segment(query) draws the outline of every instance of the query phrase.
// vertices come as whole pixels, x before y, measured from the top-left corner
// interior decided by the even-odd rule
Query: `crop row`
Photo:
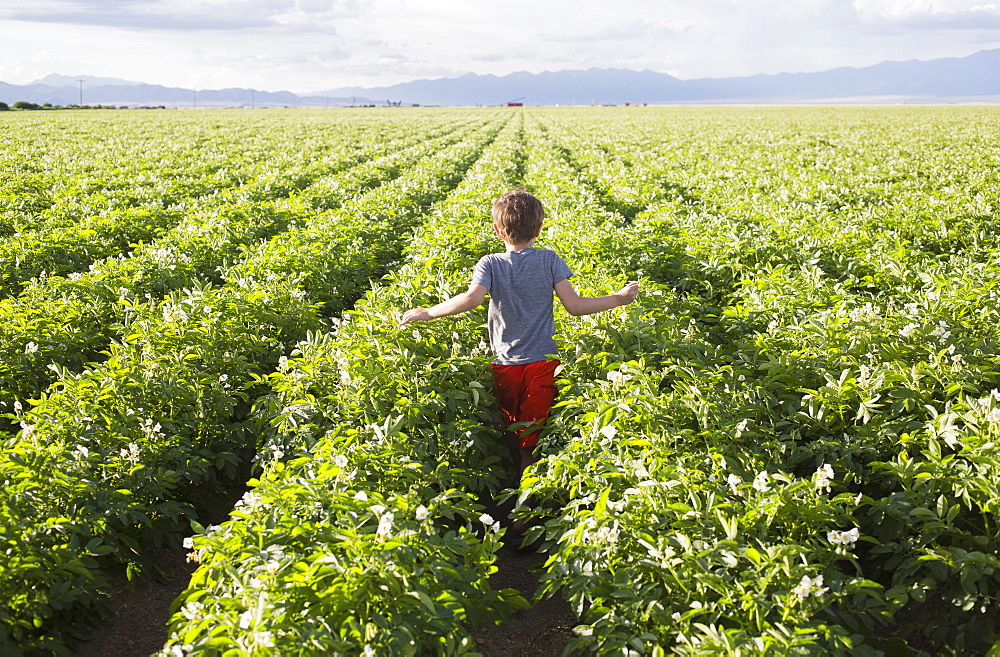
[[[577,110],[525,111],[487,150],[454,191],[423,214],[464,171],[438,174],[445,185],[427,196],[410,195],[408,177],[367,194],[369,212],[323,213],[314,223],[271,239],[243,263],[222,268],[227,285],[190,288],[161,304],[140,296],[121,304],[124,330],[103,364],[64,379],[31,413],[1,477],[12,491],[5,506],[39,519],[24,535],[3,534],[17,569],[51,584],[12,587],[2,626],[33,636],[28,619],[9,615],[29,602],[53,619],[73,596],[96,603],[78,582],[104,577],[94,563],[175,532],[200,484],[235,466],[256,442],[262,474],[228,521],[193,537],[193,556],[203,563],[179,602],[165,653],[474,653],[470,627],[499,620],[524,602],[512,591],[492,591],[487,582],[502,530],[482,514],[473,494],[501,494],[503,459],[481,330],[484,312],[397,330],[399,311],[462,291],[475,259],[499,246],[488,226],[488,203],[505,187],[522,183],[541,197],[550,213],[542,243],[564,254],[583,293],[603,293],[641,272],[644,293],[629,309],[583,318],[557,317],[564,372],[556,416],[516,501],[548,555],[540,594],[566,596],[581,619],[573,647],[603,654],[986,652],[995,639],[1000,543],[995,523],[1000,415],[995,207],[999,201],[987,110],[678,110],[608,116]],[[316,327],[315,303],[331,315],[346,307],[335,295],[343,284],[354,298],[389,266],[395,269],[331,330]],[[78,500],[93,500],[95,490],[112,532],[78,531]],[[400,243],[373,259],[372,244],[422,222],[396,269]],[[364,230],[362,245],[326,270],[325,258]],[[66,492],[49,511],[35,469]]]
[[[254,392],[253,377],[274,368],[286,348],[320,327],[319,307],[330,314],[343,310],[399,254],[409,230],[421,221],[421,209],[443,195],[498,129],[486,125],[469,139],[446,146],[388,183],[356,198],[338,213],[339,222],[322,214],[300,231],[313,231],[313,250],[297,249],[294,240],[270,242],[249,251],[247,260],[226,269],[224,286],[201,284],[169,294],[164,300],[126,302],[126,319],[120,340],[111,344],[105,361],[75,374],[62,371],[59,384],[27,411],[14,413],[23,428],[16,440],[7,441],[0,471],[3,482],[3,539],[9,559],[0,574],[5,603],[2,613],[3,642],[31,651],[59,652],[99,606],[108,568],[117,561],[139,566],[145,548],[171,539],[196,512],[194,504],[218,480],[232,480],[240,460],[253,453],[256,437],[245,416]]]
[[[963,237],[867,258],[864,275],[845,235],[859,216],[848,209],[796,217],[789,206],[763,206],[757,188],[727,184],[709,156],[714,145],[689,137],[675,145],[689,160],[650,148],[630,153],[620,145],[602,166],[600,153],[548,125],[561,116],[529,114],[517,180],[544,198],[551,218],[542,238],[568,257],[583,291],[612,289],[640,266],[647,275],[641,300],[624,312],[577,319],[559,316],[566,377],[543,458],[518,492],[519,511],[535,518],[548,556],[541,595],[565,595],[581,617],[574,646],[600,653],[695,654],[791,652],[875,654],[891,649],[986,652],[995,620],[997,537],[991,523],[997,466],[993,444],[1000,423],[996,367],[995,252],[986,237],[970,248]],[[391,328],[400,309],[459,292],[489,232],[455,219],[411,249],[412,264],[430,263],[407,278],[409,263],[367,299],[334,334],[306,344],[285,371],[270,377],[277,394],[266,408],[278,432],[269,439],[275,461],[230,521],[194,539],[195,554],[206,563],[181,602],[169,648],[251,654],[299,644],[314,650],[459,653],[472,650],[463,622],[500,619],[505,606],[470,599],[484,575],[464,572],[468,586],[456,589],[449,568],[422,565],[449,530],[477,527],[476,508],[457,503],[452,487],[500,493],[496,428],[482,404],[491,402],[482,345],[463,344],[483,322],[480,313],[399,332]],[[907,217],[903,205],[863,226],[867,245],[890,240]],[[991,212],[989,191],[981,188],[948,210],[978,228],[967,212]],[[770,186],[809,187],[807,174],[791,169],[770,172]],[[730,158],[765,158],[752,140],[740,140],[729,130]],[[941,262],[936,249],[962,248],[964,260]],[[823,122],[802,140],[821,143]],[[438,516],[441,508],[462,508],[459,518]],[[844,265],[819,267],[816,254]],[[224,564],[245,561],[248,568],[228,571]],[[488,564],[493,543],[475,558]],[[464,592],[457,607],[445,590]],[[445,210],[467,218],[464,205]],[[313,530],[327,538],[311,545]]]
[[[823,215],[828,224],[787,220],[787,207],[749,214],[756,191],[730,188],[723,204],[721,187],[703,182],[716,172],[707,160],[698,171],[678,167],[672,175],[684,193],[671,212],[654,205],[634,222],[679,241],[670,266],[659,273],[669,288],[651,287],[626,328],[600,318],[569,320],[564,326],[565,349],[576,348],[578,376],[564,383],[552,453],[522,493],[544,524],[549,559],[546,592],[566,594],[583,616],[578,644],[600,652],[707,654],[803,650],[822,653],[871,654],[897,646],[980,653],[988,649],[997,618],[995,565],[1000,547],[991,517],[997,465],[993,443],[1000,425],[996,349],[996,248],[983,241],[969,250],[961,234],[930,249],[907,249],[895,262],[907,285],[863,286],[839,270],[828,275],[812,261],[776,266],[754,260],[761,253],[808,256],[807,241],[829,253],[847,243],[840,239],[856,215]],[[960,215],[971,190],[974,208],[989,208],[990,198],[974,187],[944,209]],[[889,239],[898,224],[888,212],[882,234],[874,220],[866,226],[872,244]],[[966,252],[954,267],[926,255],[944,247]],[[696,283],[721,265],[728,269],[714,288]],[[732,150],[726,157],[749,160],[753,154]],[[771,187],[785,183],[773,172]]]
[[[163,159],[154,167],[143,161],[141,170],[131,155],[149,144],[132,134],[128,153],[123,149],[114,156],[88,153],[85,161],[91,165],[82,171],[62,164],[56,166],[65,187],[60,189],[49,179],[48,204],[30,200],[22,191],[7,200],[38,209],[33,217],[23,217],[15,233],[0,242],[0,263],[3,279],[0,294],[15,294],[32,277],[50,275],[63,275],[84,269],[92,262],[128,251],[134,244],[155,240],[195,208],[202,214],[219,205],[231,204],[236,197],[251,202],[275,197],[274,189],[299,189],[317,176],[347,167],[364,159],[367,153],[345,140],[307,143],[296,160],[273,158],[274,143],[266,150],[247,149],[253,160],[230,158],[219,176],[221,165],[205,152],[197,164],[191,162],[192,153],[161,148],[156,151]],[[77,156],[83,150],[89,136],[79,136],[71,145]],[[11,178],[15,185],[25,185],[25,178],[21,175]],[[48,176],[56,176],[55,167],[48,163]]]
[[[24,404],[55,380],[51,363],[75,371],[96,358],[119,333],[127,307],[196,283],[220,283],[225,268],[251,254],[257,241],[303,226],[308,223],[319,223],[328,213],[334,222],[346,213],[368,211],[373,206],[358,206],[342,212],[336,209],[370,188],[399,175],[403,168],[436,149],[462,138],[463,132],[445,131],[444,136],[416,135],[385,145],[373,144],[359,154],[376,156],[394,145],[396,150],[331,175],[317,175],[334,167],[326,166],[309,179],[315,183],[299,192],[296,181],[302,174],[293,172],[276,200],[260,199],[244,186],[235,197],[220,197],[218,205],[195,211],[157,241],[139,247],[126,257],[112,258],[94,264],[87,273],[48,277],[27,288],[21,295],[0,301],[0,353],[5,354],[0,366],[0,401],[10,409],[14,403]],[[257,182],[256,187],[274,189],[277,182],[273,175],[267,183]]]
[[[193,538],[194,556],[202,562],[175,615],[171,643],[164,649],[202,654],[230,650],[242,655],[301,649],[309,653],[460,654],[476,651],[469,632],[479,622],[498,622],[521,602],[508,591],[490,592],[487,583],[500,519],[478,517],[482,507],[469,505],[469,492],[500,493],[504,471],[484,343],[477,334],[484,318],[482,308],[461,318],[400,330],[394,327],[402,307],[435,301],[461,290],[476,259],[500,245],[490,234],[488,207],[498,192],[516,182],[534,188],[548,199],[549,226],[543,233],[546,244],[558,243],[573,251],[573,262],[584,270],[601,266],[598,244],[625,219],[605,209],[541,141],[495,145],[496,150],[435,213],[440,221],[427,224],[407,251],[405,264],[347,316],[336,332],[300,346],[301,354],[270,379],[276,391],[266,409],[274,428],[269,442],[274,460],[228,521]]]
[[[231,130],[188,121],[141,122],[135,126],[83,120],[72,125],[78,129],[53,135],[50,126],[25,119],[19,122],[16,138],[10,139],[0,164],[5,171],[0,189],[0,206],[6,229],[0,249],[4,293],[16,291],[31,277],[46,274],[64,274],[84,268],[91,262],[128,250],[133,243],[153,241],[188,212],[232,201],[237,195],[249,200],[265,200],[289,195],[282,190],[302,188],[313,178],[364,160],[367,154],[358,144],[380,144],[399,136],[377,124],[347,121],[324,128],[337,131],[338,139],[321,139],[322,132],[300,121],[289,121],[279,129],[233,135]],[[296,153],[288,151],[289,140],[297,144]]]
[[[171,642],[163,652],[258,654],[292,651],[320,654],[361,652],[364,646],[388,654],[462,653],[474,650],[469,626],[504,615],[525,602],[512,591],[492,591],[487,582],[498,540],[471,493],[502,477],[490,389],[481,381],[486,358],[483,348],[459,343],[446,325],[403,331],[396,329],[400,305],[449,292],[457,283],[451,272],[469,267],[490,248],[492,235],[483,221],[496,190],[515,183],[519,176],[519,132],[513,123],[489,148],[457,188],[435,207],[408,245],[401,266],[370,291],[332,332],[313,334],[278,371],[266,377],[274,392],[259,402],[257,411],[269,424],[260,458],[265,470],[226,522],[194,537],[193,556],[201,562],[172,622]]]

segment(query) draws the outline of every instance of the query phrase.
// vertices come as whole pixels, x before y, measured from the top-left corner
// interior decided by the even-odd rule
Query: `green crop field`
[[[0,546],[0,655],[69,655],[104,613],[113,579],[154,575],[151,549],[183,543],[199,566],[177,602],[162,655],[475,655],[474,628],[501,621],[533,601],[489,583],[508,520],[484,514],[483,499],[510,496],[533,527],[525,539],[546,556],[538,595],[567,599],[576,615],[572,653],[608,655],[983,655],[1000,653],[1000,220],[1000,107],[642,107],[5,113],[0,116]],[[547,206],[540,244],[563,255],[582,294],[607,294],[631,279],[643,284],[637,303],[600,315],[573,317],[556,308],[562,368],[557,405],[541,442],[542,457],[516,491],[505,491],[506,454],[490,378],[484,308],[456,317],[399,328],[401,311],[462,292],[479,257],[502,248],[489,223],[490,202],[510,186],[530,189]],[[205,521],[212,500],[247,483],[250,488],[220,525]]]

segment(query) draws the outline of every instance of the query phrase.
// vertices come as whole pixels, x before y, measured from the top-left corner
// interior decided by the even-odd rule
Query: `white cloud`
[[[976,0],[855,0],[855,5],[862,20],[873,24],[893,26],[900,28],[994,30],[1000,25],[1000,5],[993,3],[983,3]]]
[[[627,3],[592,0],[508,0],[502,4],[447,0],[0,0],[0,80],[21,84],[54,73],[116,77],[177,86],[240,86],[271,90],[313,91],[341,86],[381,86],[418,78],[460,75],[467,72],[502,75],[514,72],[596,67],[653,69],[685,78],[733,76],[871,65],[880,61],[967,55],[978,49],[1000,47],[1000,11],[996,2],[979,0],[633,0]]]

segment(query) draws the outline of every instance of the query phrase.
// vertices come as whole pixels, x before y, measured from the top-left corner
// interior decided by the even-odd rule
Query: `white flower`
[[[428,509],[423,505],[419,505],[415,511],[415,518],[419,521],[425,520],[428,516]]]
[[[186,549],[192,549],[193,547],[193,537],[188,536],[190,537],[185,537],[183,540],[183,547]]]
[[[676,611],[672,613],[671,617],[675,622],[680,621],[681,617],[681,613]]]
[[[376,533],[381,536],[386,536],[391,533],[392,525],[394,517],[393,513],[385,513],[380,519],[379,525]]]
[[[791,590],[801,599],[803,599],[809,596],[811,585],[811,579],[807,576],[803,576],[799,584]]]
[[[226,382],[228,378],[228,374],[222,373],[219,377],[219,382],[222,383]]]
[[[13,404],[13,408],[15,412],[20,412],[22,409],[22,405],[20,401],[14,401]]]
[[[242,629],[248,629],[250,626],[253,620],[252,612],[248,610],[241,615],[239,622],[239,627]]]
[[[25,353],[35,353],[38,349],[38,345],[33,341],[29,341],[25,347]]]
[[[1000,390],[996,389],[991,390],[991,394],[994,398],[996,401],[1000,401]]]
[[[987,417],[988,421],[995,423],[1000,422],[1000,408],[993,408]]]
[[[804,599],[811,594],[816,597],[820,597],[828,591],[828,587],[823,587],[823,576],[820,575],[811,580],[808,576],[803,576],[799,584],[791,590],[801,599]]]
[[[859,492],[855,499],[855,506],[860,505],[861,502],[863,497],[863,493]]]
[[[613,426],[609,426],[601,427],[600,433],[605,436],[608,440],[614,439],[617,434],[617,429]]]
[[[628,379],[625,374],[619,371],[611,371],[607,373],[607,379],[614,383],[621,383]]]
[[[353,498],[354,500],[364,502],[368,500],[367,492],[363,491],[358,491]]]
[[[844,531],[836,531],[836,530],[828,532],[827,538],[830,543],[836,545],[847,545],[852,544],[858,541],[860,537],[859,528],[855,527],[850,530]]]
[[[202,603],[194,601],[193,603],[189,601],[182,607],[181,612],[184,617],[193,621],[200,619],[204,611],[204,606]]]
[[[348,460],[346,456],[342,454],[339,454],[333,458],[333,463],[340,468],[346,468],[348,465]]]
[[[747,427],[748,421],[747,419],[743,419],[735,426],[736,432],[736,436],[738,437],[745,431]]]
[[[479,518],[480,522],[481,522],[485,525],[491,525],[495,522],[492,516],[484,512]]]
[[[363,649],[364,657],[374,657],[375,651],[370,644],[366,644]]]
[[[254,633],[254,640],[260,647],[270,648],[274,647],[273,634],[269,631],[262,631]]]
[[[738,476],[732,473],[727,477],[727,482],[731,488],[733,493],[737,493],[737,487],[742,483],[742,479]]]
[[[745,375],[741,374],[740,373],[737,380],[741,382],[744,382],[746,379]]]
[[[375,515],[380,516],[386,509],[386,507],[380,504],[375,504],[370,507],[371,512]]]
[[[915,333],[919,327],[916,323],[911,323],[906,325],[906,326],[899,330],[899,334],[904,337],[912,337]]]
[[[236,504],[235,506],[246,506],[250,508],[254,508],[262,504],[262,498],[258,495],[249,491],[248,490]]]
[[[824,464],[817,469],[815,483],[817,490],[823,490],[830,491],[830,483],[834,476],[834,473],[831,464]]]
[[[753,488],[760,492],[766,492],[770,490],[770,486],[768,484],[768,474],[764,471],[760,471],[756,476],[753,483]]]

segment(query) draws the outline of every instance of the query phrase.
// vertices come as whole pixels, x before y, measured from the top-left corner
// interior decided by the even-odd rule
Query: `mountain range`
[[[12,104],[17,101],[58,105],[78,104],[124,106],[205,107],[326,107],[354,105],[502,105],[513,102],[531,105],[766,103],[899,103],[1000,102],[1000,49],[980,51],[966,57],[881,63],[863,68],[844,67],[816,73],[785,73],[726,78],[681,79],[659,72],[596,68],[537,73],[518,72],[503,76],[468,74],[454,78],[417,80],[386,87],[342,87],[307,95],[238,88],[215,90],[193,90],[108,78],[52,75],[25,86],[0,82],[0,101]]]

